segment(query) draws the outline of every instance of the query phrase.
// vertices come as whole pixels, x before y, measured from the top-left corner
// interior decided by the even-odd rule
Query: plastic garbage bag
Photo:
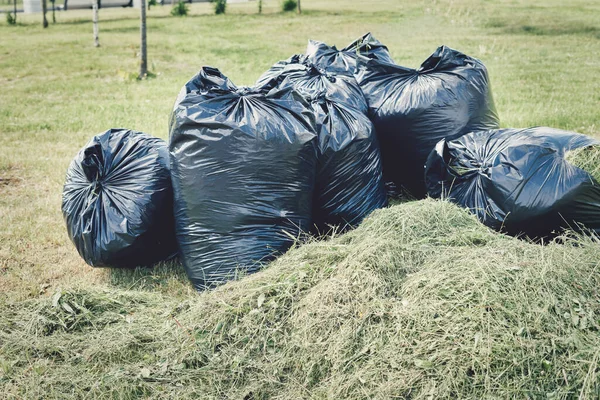
[[[302,64],[313,65],[319,69],[338,74],[353,76],[356,68],[356,60],[358,53],[366,57],[380,59],[390,63],[394,63],[388,51],[387,47],[382,44],[369,33],[367,33],[339,51],[335,46],[330,46],[322,42],[310,39],[307,47],[306,54],[296,54],[285,60],[279,61],[275,64],[256,81],[255,86],[263,88],[274,83],[270,81],[279,79],[281,73],[286,66],[293,64]]]
[[[565,160],[566,153],[575,149],[600,144],[597,140],[580,134],[544,127],[525,129],[503,129],[472,132],[453,140],[441,140],[429,156],[425,174],[429,195],[436,198],[443,197],[471,210],[486,225],[496,230],[501,230],[513,235],[524,234],[532,238],[549,237],[565,228],[580,230],[582,226],[600,234],[600,187],[590,174]]]
[[[269,68],[266,72],[262,74],[256,82],[255,87],[263,89],[263,90],[267,87],[273,88],[277,84],[277,80],[282,72],[288,65],[295,64],[303,64],[306,60],[306,56],[302,54],[296,54],[285,60],[281,60],[276,63]]]
[[[343,104],[365,114],[368,110],[368,105],[360,87],[353,76],[330,72],[311,63],[306,59],[301,59],[300,62],[291,62],[283,66],[280,61],[263,74],[256,82],[255,87],[263,91],[268,91],[274,88],[293,88],[312,102],[318,98],[325,96],[332,101]]]
[[[70,237],[82,258],[91,266],[123,268],[152,264],[176,255],[176,246],[173,212],[173,196],[169,168],[168,148],[164,141],[141,132],[124,129],[111,129],[94,137],[77,155],[68,168],[62,199],[62,210]]]
[[[310,40],[305,54],[308,61],[330,72],[335,72],[339,74],[354,74],[356,67],[356,60],[358,54],[366,57],[380,60],[388,63],[393,64],[394,62],[389,53],[388,48],[372,36],[371,33],[367,33],[351,43],[343,49],[339,50],[335,46],[330,46],[322,42],[314,40]]]
[[[170,153],[175,199],[176,232],[181,252],[181,257],[189,278],[197,289],[203,289],[226,281],[241,273],[250,273],[259,269],[263,263],[286,251],[304,231],[310,230],[312,200],[317,159],[317,140],[314,118],[310,105],[299,94],[274,90],[268,93],[248,88],[238,88],[215,68],[204,67],[182,90],[175,105],[171,121]]]
[[[424,197],[426,193],[423,177],[423,168],[428,155],[439,140],[455,138],[471,131],[498,128],[499,124],[493,100],[486,68],[480,61],[442,45],[417,69],[410,69],[381,60],[359,57],[357,79],[369,104],[369,112],[378,134],[382,151],[383,168],[385,179],[406,190],[416,198]]]
[[[341,103],[332,101],[326,97],[314,104],[316,117],[319,122],[318,128],[319,140],[319,159],[315,189],[313,216],[316,226],[320,232],[325,232],[329,226],[337,226],[343,229],[357,225],[369,214],[376,209],[387,206],[387,194],[383,178],[379,146],[373,125],[366,115]]]
[[[298,92],[311,100],[316,119],[319,139],[319,159],[317,169],[313,207],[313,221],[317,231],[321,233],[327,232],[330,226],[337,226],[342,229],[356,225],[373,210],[387,205],[387,196],[382,174],[379,146],[373,125],[366,115],[367,103],[354,77],[341,74],[330,73],[305,61],[304,64],[289,64],[281,70],[277,65],[262,76],[270,76],[271,80],[259,78],[259,82],[263,82],[262,90],[291,88],[290,93]]]

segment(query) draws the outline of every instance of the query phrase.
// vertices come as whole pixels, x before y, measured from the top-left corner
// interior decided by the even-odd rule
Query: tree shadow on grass
[[[525,34],[540,36],[576,35],[590,35],[600,37],[600,30],[596,27],[583,24],[567,24],[563,26],[526,25],[511,27],[505,30],[506,33]]]
[[[61,21],[56,24],[60,25],[83,25],[90,24],[92,21],[91,17],[78,19],[69,20],[65,21]],[[130,21],[134,21],[140,19],[136,16],[123,16],[125,17],[109,18],[104,18],[99,22],[102,24],[113,22]],[[154,19],[162,19],[173,18],[172,16],[168,15],[152,15],[151,18]],[[139,27],[136,28],[139,29]]]
[[[501,17],[499,18],[492,18],[485,22],[483,26],[487,28],[498,29],[504,34],[510,34],[540,36],[586,35],[598,38],[600,38],[600,28],[587,24],[576,21],[563,20],[557,21],[553,20],[547,21],[543,20],[537,21],[530,21]]]
[[[254,18],[259,20],[272,19],[276,19],[285,16],[301,17],[294,13],[280,11],[269,13],[259,14],[251,12],[230,12],[225,17],[237,18],[242,17]],[[319,17],[338,16],[342,15],[346,16],[358,14],[367,19],[367,13],[350,10],[337,11],[333,10],[303,10],[302,16]],[[113,22],[132,21],[139,19],[140,17],[133,15],[111,18],[104,18],[99,22],[102,24]],[[185,17],[187,19],[198,19],[214,18],[217,23],[223,16],[216,16],[211,12],[206,13],[190,14]],[[92,21],[90,13],[90,18],[80,18],[59,22],[60,25],[81,25],[90,24]],[[148,19],[157,20],[179,18],[166,14],[164,15],[148,15]],[[373,17],[384,16],[388,17],[390,12],[369,12],[368,15]]]

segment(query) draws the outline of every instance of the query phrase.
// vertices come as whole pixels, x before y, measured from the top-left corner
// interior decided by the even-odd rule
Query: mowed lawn
[[[68,239],[60,211],[61,191],[67,164],[92,135],[112,127],[128,127],[168,139],[167,123],[172,104],[181,86],[203,65],[215,66],[239,85],[249,85],[273,63],[303,50],[309,38],[343,46],[369,30],[386,45],[398,63],[416,68],[438,45],[445,44],[483,60],[488,68],[503,127],[547,125],[597,136],[600,129],[600,1],[471,1],[401,2],[393,0],[361,1],[303,1],[304,14],[280,13],[278,1],[266,1],[263,14],[257,16],[255,3],[230,4],[227,16],[213,16],[210,4],[193,4],[189,17],[170,17],[168,7],[153,7],[148,14],[149,65],[156,78],[140,81],[131,78],[138,69],[139,23],[136,9],[106,9],[100,11],[100,49],[92,46],[91,10],[71,11],[57,14],[57,23],[42,29],[39,15],[20,15],[17,27],[0,23],[0,293],[1,301],[26,299],[50,293],[57,287],[110,284],[110,274],[104,270],[93,270],[83,263]]]

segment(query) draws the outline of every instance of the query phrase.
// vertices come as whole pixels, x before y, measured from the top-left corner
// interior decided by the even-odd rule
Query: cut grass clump
[[[294,248],[261,272],[204,293],[175,299],[160,292],[88,289],[65,299],[99,309],[89,314],[89,321],[75,329],[57,329],[50,336],[42,329],[27,329],[32,314],[45,316],[53,306],[53,298],[11,304],[10,311],[0,317],[0,363],[3,367],[0,385],[7,396],[58,398],[103,397],[285,399],[318,398],[353,399],[376,398],[446,399],[465,398],[597,398],[600,394],[600,247],[596,238],[562,238],[563,244],[537,245],[489,231],[467,212],[445,202],[430,200],[402,204],[374,212],[359,228],[346,234]],[[121,316],[104,324],[106,314]]]
[[[172,295],[184,296],[192,293],[194,289],[188,284],[188,280],[183,266],[174,259],[169,261],[161,262],[151,267],[140,267],[133,269],[108,269],[107,271],[111,285],[125,289],[133,289],[147,291],[158,291]]]
[[[58,331],[72,332],[81,331],[87,328],[100,329],[109,324],[117,322],[126,317],[132,308],[141,303],[146,303],[150,300],[149,296],[144,297],[136,294],[132,296],[125,293],[102,292],[81,290],[67,291],[59,290],[52,295],[51,302],[46,301],[41,303],[29,314],[33,317],[29,320],[26,330],[36,335],[50,335]]]
[[[589,173],[596,181],[600,183],[600,146],[590,146],[573,150],[567,153],[565,158],[568,162],[581,169]]]

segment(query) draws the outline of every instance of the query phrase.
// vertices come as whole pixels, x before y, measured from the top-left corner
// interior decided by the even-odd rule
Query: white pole
[[[98,0],[94,0],[93,3],[93,28],[94,44],[95,48],[100,46],[99,39],[98,16],[99,12],[98,11]]]

